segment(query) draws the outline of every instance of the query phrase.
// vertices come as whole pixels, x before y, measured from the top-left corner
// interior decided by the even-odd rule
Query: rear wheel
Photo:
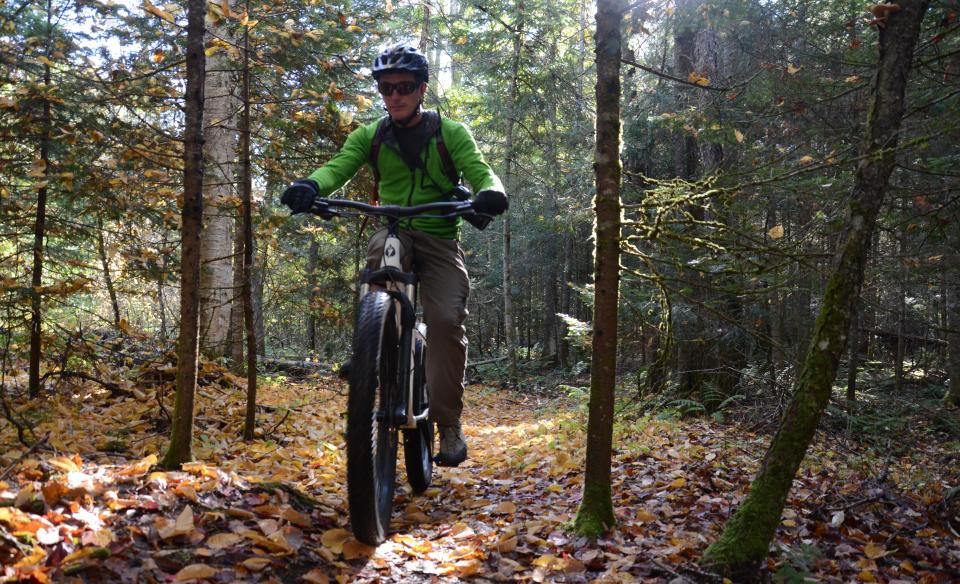
[[[388,533],[394,494],[398,437],[394,417],[398,399],[398,361],[399,343],[395,303],[386,292],[372,291],[363,298],[359,307],[354,343],[348,403],[347,436],[347,488],[351,526],[357,539],[369,545],[376,545],[382,542]]]
[[[418,428],[403,430],[405,465],[409,482],[414,492],[422,492],[430,486],[432,478],[434,431],[433,423],[425,419],[418,422]],[[428,397],[425,374],[426,352],[426,343],[418,337],[415,341],[414,358],[414,386],[413,390],[414,400],[414,414],[420,414],[428,409]]]

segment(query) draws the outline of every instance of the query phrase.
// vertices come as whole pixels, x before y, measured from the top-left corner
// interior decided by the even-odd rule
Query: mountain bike
[[[347,446],[347,492],[351,526],[357,540],[370,545],[380,544],[388,534],[395,487],[398,433],[402,432],[405,464],[408,480],[414,492],[423,492],[432,481],[434,426],[429,420],[429,393],[426,384],[427,330],[416,314],[417,274],[402,268],[403,249],[398,235],[402,219],[415,216],[449,218],[478,216],[470,201],[439,202],[410,207],[373,205],[346,200],[317,198],[309,212],[326,219],[341,216],[379,217],[386,222],[387,234],[379,269],[363,269],[360,276],[360,300],[356,317],[349,383],[346,442]]]

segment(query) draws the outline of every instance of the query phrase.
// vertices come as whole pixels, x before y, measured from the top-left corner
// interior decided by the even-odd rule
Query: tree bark
[[[201,234],[203,226],[203,130],[205,62],[204,43],[204,21],[207,3],[203,0],[188,0],[186,60],[187,74],[185,97],[184,164],[184,198],[182,214],[180,329],[178,343],[178,363],[176,377],[176,396],[171,433],[171,443],[161,464],[166,468],[178,468],[184,463],[192,460],[192,436],[198,364],[199,332]]]
[[[42,126],[39,147],[39,158],[43,166],[43,185],[38,190],[34,229],[33,262],[31,278],[31,313],[30,346],[28,373],[28,390],[31,398],[38,398],[40,391],[40,368],[42,357],[42,275],[44,264],[44,242],[46,227],[46,210],[48,191],[46,185],[49,175],[49,154],[52,119],[51,103],[45,97],[42,101]],[[47,30],[48,40],[47,53],[51,51],[52,17],[52,8],[51,1],[47,0]],[[46,87],[50,87],[51,81],[50,65],[44,64],[44,82]]]
[[[109,260],[106,249],[102,216],[97,216],[97,249],[104,277],[104,283],[107,290],[111,305],[114,326],[117,331],[122,333],[121,324],[121,318],[118,300],[112,276],[110,269]]]
[[[611,470],[612,440],[616,371],[621,213],[620,198],[621,166],[620,157],[620,101],[621,23],[625,4],[624,0],[599,0],[597,4],[596,55],[597,78],[596,85],[597,118],[595,160],[596,193],[595,202],[595,296],[592,341],[591,381],[583,494],[574,525],[578,534],[596,537],[615,524],[612,501]]]
[[[243,318],[247,358],[246,362],[247,398],[243,436],[245,440],[253,440],[255,436],[258,365],[252,287],[254,260],[254,250],[252,208],[252,173],[250,157],[250,77],[249,48],[249,27],[244,27],[244,37],[242,78],[242,106],[240,130],[240,171],[242,175],[241,188],[242,222],[242,296]],[[246,12],[249,13],[249,0],[246,0]]]
[[[947,252],[946,257],[950,258],[946,275],[945,287],[946,291],[946,322],[948,330],[946,335],[947,345],[947,367],[949,379],[945,401],[948,405],[960,406],[960,224],[955,219],[950,226],[950,248]]]
[[[506,121],[505,138],[505,187],[509,195],[515,195],[516,182],[514,177],[515,151],[514,130],[516,114],[519,110],[518,97],[518,78],[521,59],[524,21],[524,5],[522,1],[517,4],[518,22],[514,35],[509,92],[509,115]],[[517,344],[512,293],[513,281],[511,251],[511,224],[509,214],[504,214],[502,218],[503,252],[503,311],[505,342],[508,360],[508,375],[511,380],[517,379]]]
[[[202,324],[201,331],[203,353],[213,357],[223,356],[226,349],[232,303],[239,291],[234,289],[233,265],[234,243],[233,231],[237,207],[234,192],[237,142],[236,115],[240,104],[236,94],[236,64],[228,49],[222,48],[210,55],[205,79],[204,132],[203,153],[205,162],[204,207],[204,224],[201,253]],[[225,21],[213,25],[206,37],[207,44],[219,39],[232,43],[233,37]]]
[[[863,280],[863,274],[875,225],[895,163],[895,154],[904,108],[906,84],[914,49],[929,0],[905,0],[900,3],[902,10],[889,16],[885,28],[879,28],[879,61],[873,89],[873,100],[866,124],[866,139],[857,169],[840,246],[805,360],[794,388],[794,395],[768,450],[748,495],[727,523],[719,540],[707,549],[701,561],[706,566],[738,581],[753,579],[759,565],[766,557],[794,477],[814,436],[820,418],[829,401],[838,366],[844,351]]]

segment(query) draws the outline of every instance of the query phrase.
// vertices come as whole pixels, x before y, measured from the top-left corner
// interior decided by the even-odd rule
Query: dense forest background
[[[901,5],[857,0],[750,1],[652,0],[614,5],[621,15],[621,210],[616,371],[619,425],[644,415],[675,419],[702,415],[720,425],[736,418],[751,432],[772,432],[788,408],[821,313],[861,170],[880,157],[895,159],[864,265],[863,283],[822,427],[888,457],[905,454],[921,443],[937,442],[945,475],[938,488],[956,494],[960,384],[960,2],[948,0],[925,2],[893,148],[879,153],[868,149],[881,35]],[[203,229],[200,236],[199,339],[204,366],[227,370],[239,387],[243,373],[336,370],[349,356],[357,270],[366,244],[358,221],[292,217],[278,202],[284,186],[324,164],[353,128],[384,115],[368,70],[377,50],[400,39],[419,45],[430,57],[432,76],[427,106],[468,125],[512,198],[509,215],[481,233],[465,225],[462,236],[472,283],[469,324],[470,378],[527,393],[549,390],[585,403],[590,372],[594,305],[594,152],[597,122],[596,4],[582,0],[460,2],[454,0],[221,2],[206,3],[203,92]],[[144,395],[137,370],[174,368],[181,307],[187,67],[187,8],[184,3],[0,0],[0,370],[7,438],[28,448],[38,440],[45,398],[82,384],[116,395]],[[373,178],[365,169],[336,196],[368,200]],[[248,288],[252,338],[245,337],[243,289]],[[249,194],[250,246],[244,244],[244,202]],[[163,413],[171,394],[155,394]]]

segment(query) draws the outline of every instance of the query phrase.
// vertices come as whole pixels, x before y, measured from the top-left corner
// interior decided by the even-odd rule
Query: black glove
[[[295,181],[288,187],[284,191],[281,197],[281,202],[290,208],[293,213],[300,213],[309,211],[313,205],[314,199],[319,195],[317,183],[311,179],[308,178]]]
[[[493,217],[489,215],[479,214],[473,214],[471,215],[464,215],[463,219],[477,229],[482,231],[493,221]]]
[[[503,214],[509,207],[509,203],[505,194],[494,190],[484,190],[477,193],[473,203],[473,207],[479,214],[491,216],[495,216]]]

